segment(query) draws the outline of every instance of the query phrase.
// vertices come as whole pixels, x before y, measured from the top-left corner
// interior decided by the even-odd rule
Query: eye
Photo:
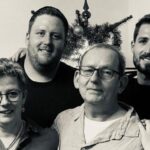
[[[10,91],[8,94],[9,97],[12,98],[16,98],[19,94],[19,92],[17,91]]]
[[[36,32],[37,35],[41,37],[42,37],[46,34],[45,33],[44,31],[40,31]]]
[[[113,71],[108,69],[103,69],[102,72],[103,75],[106,76],[112,76],[113,75]]]
[[[52,38],[57,40],[62,39],[62,36],[59,34],[52,34]]]
[[[146,44],[148,42],[148,38],[142,38],[137,41],[142,44]]]
[[[87,76],[91,76],[93,74],[94,70],[93,68],[87,67],[81,67],[80,72],[81,74]]]

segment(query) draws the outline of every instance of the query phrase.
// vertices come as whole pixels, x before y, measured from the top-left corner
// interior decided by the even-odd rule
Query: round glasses
[[[82,65],[79,69],[80,74],[87,77],[91,77],[96,70],[98,74],[101,79],[107,80],[111,80],[112,78],[115,74],[119,74],[119,72],[112,69],[104,68],[98,68],[98,69],[91,67],[83,66]]]
[[[4,94],[2,94],[0,92],[0,103],[2,101],[3,97],[3,95],[5,95],[8,100],[12,102],[14,102],[18,101],[20,94],[22,91],[18,90],[12,90],[14,91],[10,91]]]

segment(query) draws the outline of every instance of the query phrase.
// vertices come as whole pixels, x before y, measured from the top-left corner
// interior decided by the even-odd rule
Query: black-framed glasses
[[[0,93],[0,103],[2,101],[3,97],[3,95],[7,96],[6,97],[9,101],[14,102],[18,101],[20,94],[21,93],[23,92],[20,90],[13,90],[8,92],[4,94],[3,94]]]
[[[79,69],[80,74],[87,77],[91,77],[96,70],[98,74],[101,79],[107,80],[111,80],[115,74],[119,74],[119,72],[112,69],[106,68],[99,68],[97,69],[93,67],[83,66],[82,65]]]

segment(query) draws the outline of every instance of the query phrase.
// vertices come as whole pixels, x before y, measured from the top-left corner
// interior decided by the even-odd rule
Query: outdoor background
[[[0,3],[0,57],[9,57],[13,55],[18,49],[25,46],[25,37],[28,25],[28,22],[31,16],[31,10],[36,10],[43,6],[50,5],[59,8],[64,14],[68,19],[70,26],[74,22],[75,16],[75,10],[78,9],[82,13],[83,9],[84,0],[1,0]],[[133,15],[133,18],[126,23],[120,26],[119,29],[121,32],[123,44],[122,42],[122,50],[126,57],[127,61],[127,67],[133,67],[132,60],[132,55],[130,45],[132,38],[135,22],[144,15],[150,12],[150,0],[87,0],[89,5],[89,10],[91,13],[91,17],[89,21],[92,25],[96,24],[100,25],[106,22],[113,23],[117,22],[124,18],[130,16],[128,15]]]

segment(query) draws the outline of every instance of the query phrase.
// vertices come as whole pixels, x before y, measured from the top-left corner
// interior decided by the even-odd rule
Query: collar
[[[139,118],[137,114],[132,107],[124,103],[120,102],[119,103],[121,106],[122,107],[127,110],[126,114],[124,116],[107,128],[95,138],[95,140],[88,144],[91,144],[89,145],[101,142],[104,142],[112,140],[120,140],[123,136],[130,137],[139,137],[139,129],[138,124]],[[84,104],[83,104],[79,107],[77,107],[77,109],[74,113],[74,122],[78,122],[80,121],[82,129],[83,131],[84,124],[83,126],[84,120]]]

